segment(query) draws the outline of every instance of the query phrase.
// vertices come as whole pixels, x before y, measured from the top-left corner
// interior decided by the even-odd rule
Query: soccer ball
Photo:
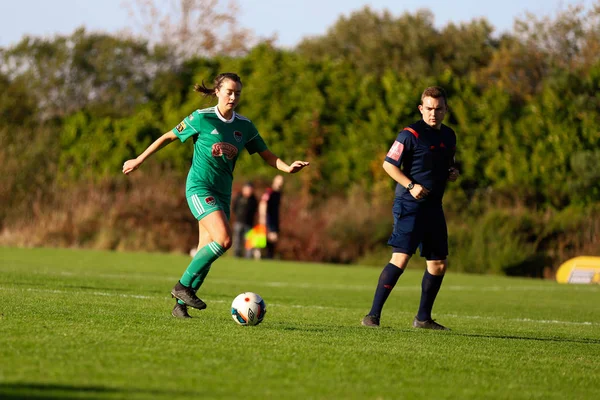
[[[257,325],[262,322],[266,312],[266,305],[262,297],[255,293],[251,292],[245,292],[238,295],[232,302],[231,312],[233,320],[240,325],[247,326],[252,326]]]

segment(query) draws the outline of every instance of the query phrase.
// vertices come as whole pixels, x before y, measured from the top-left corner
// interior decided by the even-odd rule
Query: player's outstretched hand
[[[124,164],[122,169],[123,173],[127,175],[137,169],[141,164],[141,162],[136,159],[130,159],[132,160],[127,160]]]
[[[304,161],[294,161],[289,167],[288,173],[295,173],[301,170],[305,167],[309,165],[311,163]]]
[[[455,182],[458,178],[460,174],[459,170],[453,167],[452,166],[449,170],[449,174],[448,181],[453,182]]]

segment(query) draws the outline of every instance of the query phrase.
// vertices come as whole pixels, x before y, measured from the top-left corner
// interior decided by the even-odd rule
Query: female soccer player
[[[136,158],[126,161],[123,166],[123,173],[128,174],[134,171],[150,156],[176,139],[183,142],[192,137],[194,144],[194,151],[192,163],[186,182],[186,197],[192,213],[199,222],[199,238],[198,251],[178,282],[171,291],[172,296],[177,299],[172,315],[179,318],[190,318],[186,306],[198,309],[206,309],[206,304],[195,295],[209,272],[212,263],[231,247],[232,239],[232,231],[229,222],[233,172],[238,155],[245,147],[250,154],[257,153],[271,166],[286,173],[296,173],[310,164],[304,161],[296,161],[288,165],[269,150],[252,122],[234,111],[240,100],[242,89],[241,77],[233,73],[223,73],[216,77],[212,88],[202,85],[195,85],[194,90],[206,96],[215,96],[218,100],[217,106],[195,111],[169,132],[165,133]]]

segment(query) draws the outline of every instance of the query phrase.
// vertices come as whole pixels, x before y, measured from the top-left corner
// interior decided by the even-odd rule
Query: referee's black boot
[[[414,328],[418,328],[436,330],[447,330],[449,331],[450,329],[436,322],[432,319],[431,319],[424,321],[417,320],[416,316],[413,322],[413,326]]]
[[[192,289],[183,285],[178,281],[171,291],[172,297],[176,298],[184,302],[188,306],[201,310],[206,308],[208,306],[202,300],[197,297]]]
[[[179,304],[177,300],[175,306],[173,309],[171,314],[175,317],[178,318],[184,318],[182,319],[188,318],[192,318],[189,314],[187,310],[187,306],[185,305]]]
[[[380,318],[376,316],[372,315],[367,315],[361,320],[361,325],[369,327],[379,327],[380,325]]]

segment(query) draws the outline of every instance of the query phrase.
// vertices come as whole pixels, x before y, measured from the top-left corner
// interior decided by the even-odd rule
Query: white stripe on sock
[[[223,252],[220,247],[216,243],[212,242],[214,243],[211,243],[211,248],[212,246],[213,251],[217,256],[221,256],[223,253]]]
[[[223,252],[221,248],[214,242],[212,242],[208,244],[208,245],[215,255],[220,256],[224,253]]]

